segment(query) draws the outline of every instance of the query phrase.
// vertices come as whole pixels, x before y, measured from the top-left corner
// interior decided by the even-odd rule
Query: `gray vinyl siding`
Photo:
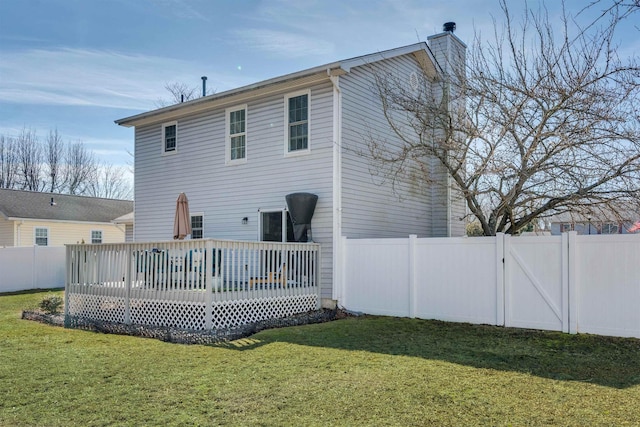
[[[7,246],[7,247],[14,246],[14,221],[11,221],[0,218],[0,247]]]
[[[461,192],[454,187],[451,196],[451,237],[458,237],[466,235],[467,207],[466,202]]]
[[[286,208],[285,195],[294,192],[310,192],[319,196],[312,224],[313,240],[322,244],[322,298],[330,298],[332,286],[331,268],[332,228],[332,153],[333,149],[332,86],[328,83],[312,86],[310,100],[310,153],[285,158],[285,121],[284,99],[288,92],[257,99],[247,103],[246,130],[246,164],[225,165],[225,108],[177,119],[177,154],[162,156],[161,123],[136,128],[135,163],[135,241],[172,240],[172,235],[176,198],[180,192],[185,192],[189,200],[190,212],[203,213],[204,237],[240,240],[258,240],[259,209],[268,210]],[[241,224],[244,217],[248,217],[248,224]]]
[[[342,181],[342,217],[343,235],[352,238],[370,238],[403,237],[413,234],[420,236],[431,236],[433,232],[432,194],[429,186],[419,179],[392,183],[389,177],[377,174],[381,169],[378,165],[374,164],[368,156],[357,154],[366,149],[370,134],[378,140],[398,144],[397,138],[392,132],[384,116],[379,96],[376,91],[372,68],[368,66],[351,69],[351,73],[341,77],[340,84],[343,92],[342,105],[343,134]],[[376,64],[377,69],[384,67],[399,76],[409,76],[418,66],[412,56],[403,56]]]
[[[437,178],[435,182],[450,186],[449,191],[441,185],[433,185],[432,190],[432,210],[434,227],[433,232],[433,237],[450,236],[462,236],[466,234],[466,204],[460,192],[452,181],[447,182],[448,175],[444,167],[440,164],[434,164],[433,169]],[[457,79],[460,71],[454,71],[465,62],[466,48],[456,37],[446,33],[443,33],[429,38],[429,45],[441,70],[452,79]],[[452,112],[464,110],[464,98],[452,92],[450,98]],[[456,85],[451,85],[448,90],[455,91]]]
[[[132,224],[125,224],[125,242],[133,242],[134,240],[134,225]]]

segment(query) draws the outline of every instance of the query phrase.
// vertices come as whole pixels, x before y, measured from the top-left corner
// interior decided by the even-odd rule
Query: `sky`
[[[163,86],[172,82],[182,82],[190,86],[201,87],[201,76],[208,76],[207,88],[219,92],[320,65],[414,43],[440,32],[444,22],[453,21],[457,23],[456,36],[470,45],[476,33],[491,35],[494,21],[502,23],[498,0],[459,0],[441,1],[419,0],[234,0],[0,0],[0,135],[17,136],[24,128],[33,129],[40,138],[45,138],[50,130],[57,129],[65,141],[81,141],[103,161],[119,166],[131,165],[132,161],[134,130],[114,124],[114,120],[155,109],[159,99],[170,98]],[[631,52],[640,52],[640,32],[635,23],[627,22],[621,35],[620,47]],[[566,0],[566,10],[575,15],[592,0]],[[514,15],[520,16],[524,1],[508,0]],[[551,16],[557,15],[560,1],[548,0],[547,5]],[[529,0],[529,7],[538,7],[538,1]]]

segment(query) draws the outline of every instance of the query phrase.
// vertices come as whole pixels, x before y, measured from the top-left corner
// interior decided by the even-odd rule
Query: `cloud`
[[[331,43],[314,37],[308,37],[304,36],[299,33],[280,31],[261,29],[245,29],[232,32],[234,36],[242,44],[249,46],[256,50],[280,56],[286,58],[295,58],[309,56],[325,55],[333,52],[335,46]]]
[[[193,6],[194,2],[193,1],[177,0],[156,0],[154,7],[158,5],[165,5],[165,10],[180,18],[184,18],[189,19],[198,20],[206,22],[212,22],[206,15],[202,13]]]
[[[3,59],[0,63],[0,98],[5,102],[27,104],[105,107],[133,110],[146,110],[154,108],[154,103],[167,92],[163,87],[167,82],[191,80],[194,75],[200,76],[200,64],[164,57],[137,55],[129,55],[111,51],[76,49],[63,48],[54,50],[30,50],[18,52],[4,52],[0,54]]]

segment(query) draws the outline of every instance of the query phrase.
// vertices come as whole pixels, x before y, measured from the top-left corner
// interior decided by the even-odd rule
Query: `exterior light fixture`
[[[248,217],[243,217],[242,220],[242,224],[246,225],[247,223],[248,225]]]

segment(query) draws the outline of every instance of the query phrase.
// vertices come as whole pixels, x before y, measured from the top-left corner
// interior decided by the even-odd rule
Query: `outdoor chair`
[[[249,279],[249,287],[251,288],[257,284],[267,285],[271,284],[276,285],[280,285],[285,288],[287,285],[286,268],[286,264],[282,264],[276,272],[269,272],[266,277],[254,278]]]

